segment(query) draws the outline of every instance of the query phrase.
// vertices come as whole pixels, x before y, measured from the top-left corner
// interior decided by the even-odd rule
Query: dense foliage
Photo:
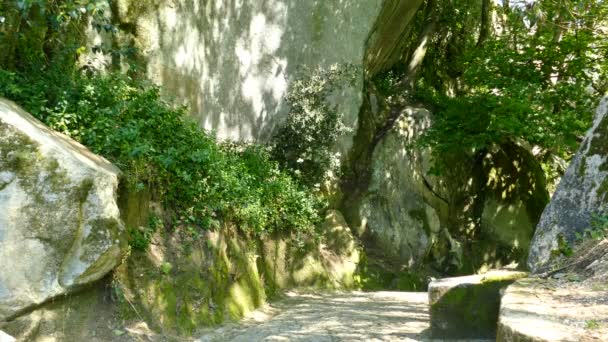
[[[317,187],[324,181],[328,171],[338,172],[339,157],[333,149],[339,137],[346,133],[348,129],[344,124],[342,114],[338,109],[338,105],[331,102],[332,96],[339,96],[342,85],[356,83],[357,68],[353,65],[345,64],[311,70],[307,68],[302,68],[299,73],[300,77],[291,83],[286,99],[290,109],[286,119],[279,128],[273,137],[272,143],[273,157],[280,162],[282,167],[288,170],[305,184],[312,187]]]
[[[78,69],[79,56],[86,51],[82,44],[83,24],[91,19],[96,30],[114,32],[116,28],[104,21],[105,1],[85,0],[46,1],[26,0],[0,4],[0,44],[10,56],[0,61],[0,96],[13,100],[52,128],[74,138],[117,165],[123,172],[124,179],[131,188],[138,191],[150,191],[161,200],[168,211],[174,213],[174,223],[183,226],[196,235],[200,229],[219,228],[223,222],[233,223],[245,232],[260,236],[275,231],[313,233],[323,203],[286,172],[282,171],[266,149],[255,145],[233,144],[218,144],[213,136],[202,131],[185,117],[185,108],[175,108],[161,98],[158,87],[133,77],[114,71],[99,72],[86,68]],[[134,229],[131,234],[133,247],[144,248],[150,237]]]
[[[510,2],[506,0],[498,4],[485,0],[476,2],[458,1],[447,3],[440,1],[427,1],[427,6],[437,6],[435,11],[420,11],[417,24],[421,27],[430,20],[435,23],[435,28],[429,40],[427,53],[416,80],[408,80],[416,84],[416,97],[433,107],[436,122],[422,140],[422,144],[433,146],[436,154],[470,151],[481,151],[493,144],[500,144],[506,140],[527,142],[529,146],[538,146],[545,157],[551,155],[568,159],[576,149],[582,135],[589,126],[598,100],[607,90],[608,65],[606,61],[608,38],[605,26],[608,4],[602,0]]]
[[[108,20],[109,2],[102,0],[17,0],[0,2],[0,41],[3,51],[0,57],[0,65],[14,69],[34,71],[44,69],[50,66],[57,68],[62,68],[67,72],[77,66],[76,61],[80,55],[87,50],[82,43],[86,33],[86,23],[90,22],[95,30],[99,32],[115,32],[116,28]]]

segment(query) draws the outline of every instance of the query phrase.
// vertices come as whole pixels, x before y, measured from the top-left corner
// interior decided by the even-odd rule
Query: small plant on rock
[[[576,237],[579,242],[586,239],[601,240],[607,237],[608,231],[608,215],[594,214],[591,219],[591,227],[585,230],[583,234],[577,233]]]

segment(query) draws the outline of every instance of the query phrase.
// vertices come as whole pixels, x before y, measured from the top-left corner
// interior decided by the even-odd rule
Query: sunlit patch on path
[[[197,341],[240,341],[244,342],[265,341],[410,341],[428,341],[429,316],[427,306],[428,298],[426,293],[391,292],[378,292],[366,293],[360,292],[338,293],[303,293],[289,292],[285,298],[262,310],[256,312],[242,324],[223,327],[209,332]]]

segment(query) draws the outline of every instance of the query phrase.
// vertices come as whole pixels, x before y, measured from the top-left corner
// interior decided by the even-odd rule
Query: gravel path
[[[290,292],[281,300],[262,310],[256,312],[241,324],[228,326],[207,332],[197,342],[215,341],[252,342],[259,341],[312,341],[317,342],[332,341],[428,341],[428,330],[427,293],[382,292],[366,293],[360,292],[338,293],[302,293]]]

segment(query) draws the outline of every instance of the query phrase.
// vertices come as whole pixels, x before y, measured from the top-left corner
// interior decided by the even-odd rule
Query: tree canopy
[[[460,0],[426,0],[420,7],[411,23],[409,39],[403,50],[400,62],[374,77],[385,81],[388,77],[393,92],[410,92],[417,99],[433,107],[437,121],[423,139],[422,144],[433,145],[438,153],[466,149],[475,151],[507,139],[524,141],[558,156],[568,158],[576,148],[581,136],[589,126],[597,100],[608,90],[607,76],[608,32],[607,22],[608,4],[602,0],[579,0],[575,1],[553,0],[524,1]]]

